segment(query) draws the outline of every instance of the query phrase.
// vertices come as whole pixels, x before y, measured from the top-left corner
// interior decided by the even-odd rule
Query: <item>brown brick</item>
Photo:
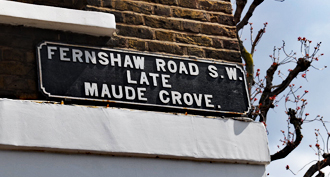
[[[1,34],[0,32],[0,45],[3,46],[8,46],[20,49],[26,49],[33,50],[35,46],[31,45],[31,39],[27,38],[28,37],[23,37],[16,34],[17,35],[3,33]],[[2,27],[1,29],[3,29]]]
[[[216,23],[227,25],[231,26],[235,26],[234,19],[233,21],[233,16],[231,15],[223,15],[212,13],[210,16],[210,21]]]
[[[179,6],[191,8],[196,8],[194,9],[198,8],[198,0],[178,0],[178,2]]]
[[[30,65],[25,64],[21,62],[15,61],[4,61],[0,62],[0,74],[15,75],[24,76],[22,75],[27,75],[32,69]]]
[[[148,43],[149,51],[154,52],[164,52],[174,54],[183,55],[183,48],[177,44],[173,43],[158,42],[150,41]]]
[[[157,31],[155,32],[156,38],[157,40],[166,41],[174,41],[174,33],[169,31]]]
[[[98,37],[87,35],[61,31],[41,29],[21,26],[0,25],[1,32],[0,35],[0,46],[5,46],[24,50],[35,51],[35,46],[37,46],[40,42],[44,40],[51,41],[60,41],[66,43],[84,44],[91,45],[95,44],[99,46],[102,45],[102,40],[104,45],[109,39],[109,37]]]
[[[154,6],[154,14],[156,15],[170,17],[171,15],[171,9],[170,7],[166,7],[161,5],[158,5]]]
[[[151,16],[146,16],[145,19],[145,25],[148,26],[156,28],[174,29],[175,30],[182,30],[181,26],[181,22],[178,20],[171,19],[167,18]]]
[[[125,16],[125,23],[127,24],[142,25],[143,25],[143,19],[142,15],[131,13],[126,13]]]
[[[34,92],[38,91],[38,86],[36,80],[29,79],[27,80],[28,88],[30,91],[36,91]]]
[[[102,0],[87,0],[87,4],[90,5],[97,6],[101,6],[102,4]]]
[[[200,33],[201,31],[202,26],[201,23],[197,23],[193,21],[184,21],[182,22],[183,26],[183,30],[185,31],[197,33]]]
[[[147,39],[153,39],[154,35],[154,33],[152,29],[150,28],[139,26],[126,26],[117,24],[117,29],[119,30],[117,34],[120,35],[124,36],[128,36],[140,38]]]
[[[178,8],[173,8],[173,16],[176,17],[182,18],[191,19],[202,21],[210,21],[210,14],[207,13],[202,11],[188,9]]]
[[[124,16],[122,12],[114,11],[107,11],[109,12],[114,15],[115,15],[115,20],[118,24],[118,22],[121,23],[119,22],[124,22]]]
[[[50,30],[38,28],[30,28],[22,27],[21,29],[19,28],[15,30],[15,31],[19,29],[22,31],[24,31],[25,36],[28,37],[32,38],[34,40],[40,40],[38,39],[47,40],[51,40],[58,39],[58,35],[61,35],[70,33],[71,32],[67,32],[52,30]],[[15,32],[12,33],[15,34]],[[40,41],[37,42],[40,43]]]
[[[195,42],[189,35],[181,33],[177,33],[176,35],[175,33],[175,40],[178,42],[186,43],[191,44],[196,44]]]
[[[38,99],[38,94],[36,93],[25,93],[20,92],[15,94],[17,98],[24,100],[31,100]]]
[[[5,77],[4,78],[4,84],[6,89],[9,90],[27,90],[29,89],[28,84],[26,79],[18,76],[9,75]]]
[[[179,33],[174,36],[177,38],[175,38],[177,42],[181,42],[191,44],[202,46],[211,46],[212,42],[212,39],[210,37],[198,35],[199,36],[195,35],[193,35],[181,34]]]
[[[124,11],[124,10],[128,11],[130,10],[128,6],[129,6],[127,2],[125,1],[113,1],[110,3],[112,7],[113,8],[117,10],[121,10]]]
[[[228,14],[232,14],[232,8],[230,3],[225,3],[220,1],[208,0],[200,0],[199,5],[199,9],[211,11],[223,12]]]
[[[235,26],[234,19],[233,21],[233,17],[231,14],[230,16],[224,15],[218,15],[217,17],[217,21],[218,23],[232,26]]]
[[[3,51],[3,60],[6,61],[17,61],[26,62],[25,53],[24,51],[17,49],[6,49],[4,50]]]
[[[232,40],[224,40],[223,43],[225,48],[228,49],[239,50],[239,45],[238,41],[234,40],[236,41]]]
[[[114,5],[113,0],[102,0],[102,6],[104,7],[108,7],[113,8]]]
[[[215,38],[214,38],[211,40],[213,41],[213,45],[211,45],[215,48],[224,48],[224,46],[223,39]]]
[[[149,0],[149,2],[160,3],[160,4],[171,5],[178,5],[178,0]]]
[[[112,36],[110,40],[107,42],[107,46],[110,47],[117,47],[126,48],[128,47],[128,43],[126,38],[124,38],[117,36]]]
[[[150,0],[135,0],[138,1],[149,2],[153,2]]]
[[[15,98],[13,99],[17,98],[14,94],[13,92],[15,91],[9,90],[11,91],[7,90],[1,90],[0,88],[0,97],[5,98]]]
[[[205,49],[205,53],[207,58],[217,59],[229,61],[236,62],[242,62],[239,52],[227,51],[211,49]]]
[[[131,1],[130,3],[132,11],[133,11],[145,14],[152,14],[153,12],[153,7],[148,4],[136,2]]]
[[[203,57],[204,59],[205,55],[204,50],[198,47],[189,47],[191,46],[187,47],[187,53],[190,57],[191,55],[194,56]]]
[[[37,45],[44,40],[53,41],[59,41],[65,43],[73,43],[79,45],[86,44],[94,46],[105,46],[105,42],[109,41],[110,37],[97,37],[93,36],[60,31],[35,28],[20,26],[0,25],[1,32],[0,33],[0,84],[0,94],[2,97],[21,98],[26,98],[37,99],[39,94],[37,90],[37,79],[36,50]],[[45,99],[41,95],[39,98]]]
[[[38,77],[37,72],[37,65],[33,64],[27,64],[28,68],[27,66],[27,73],[24,77],[28,79],[36,79]]]
[[[202,33],[205,34],[217,35],[230,37],[235,38],[236,36],[236,29],[234,28],[229,28],[215,24],[202,24]]]
[[[4,90],[5,86],[4,81],[4,77],[6,76],[0,75],[0,90]]]
[[[127,11],[132,11],[145,14],[152,14],[152,6],[148,5],[147,4],[136,1],[114,1],[115,3],[114,8],[118,10]]]
[[[128,39],[128,47],[134,49],[142,51],[145,51],[146,49],[146,42],[141,40],[133,39]]]
[[[210,37],[206,36],[192,36],[192,37],[197,45],[202,46],[211,46],[212,44],[212,39]]]
[[[36,57],[34,53],[32,52],[26,52],[26,55],[25,53],[27,63],[36,64]]]
[[[210,22],[217,23],[218,23],[218,18],[219,14],[211,14],[210,17]]]
[[[109,37],[97,37],[88,35],[84,35],[75,33],[60,33],[58,36],[60,37],[55,41],[59,40],[60,42],[67,43],[73,43],[82,45],[97,46],[102,46],[106,44],[109,39]],[[42,39],[37,39],[40,40]]]

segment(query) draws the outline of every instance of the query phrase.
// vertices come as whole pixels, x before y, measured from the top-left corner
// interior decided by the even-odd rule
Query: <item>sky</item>
[[[286,51],[294,50],[300,57],[300,42],[296,39],[300,36],[312,40],[311,46],[315,46],[318,42],[322,42],[319,53],[325,53],[318,62],[313,62],[313,66],[320,68],[330,64],[330,28],[329,18],[330,16],[330,1],[326,0],[286,0],[283,2],[272,0],[266,0],[257,8],[249,22],[253,23],[254,33],[255,35],[259,29],[263,27],[263,23],[268,22],[266,32],[263,36],[256,49],[254,57],[255,68],[260,68],[263,77],[267,69],[272,63],[268,55],[272,55],[274,46],[278,47],[282,47],[282,39],[286,44]],[[318,157],[310,146],[315,147],[316,142],[316,138],[314,129],[319,129],[326,138],[326,133],[321,122],[303,123],[302,132],[304,137],[301,143],[296,150],[284,159],[272,162],[267,168],[267,173],[272,177],[280,177],[303,176],[309,167],[308,163],[318,159]],[[302,86],[301,95],[305,89],[309,91],[305,98],[309,102],[304,113],[309,113],[309,119],[312,119],[318,115],[324,116],[324,121],[330,121],[329,105],[330,94],[329,90],[330,86],[330,68],[321,71],[311,68],[305,80],[300,74],[293,82],[296,85]],[[285,112],[284,102],[282,100],[275,109],[269,111],[267,125],[270,153],[272,154],[280,149],[276,146],[281,144],[280,139],[284,139],[281,130],[287,131],[287,116]],[[250,49],[250,45],[249,37],[250,33],[248,25],[243,30],[241,38],[244,42],[245,47]],[[295,67],[293,63],[285,65],[281,70],[284,73],[288,73],[288,69]],[[326,167],[324,171],[326,176],[330,176],[330,167]],[[292,171],[299,174],[294,175],[288,170],[285,169],[287,164]],[[323,147],[322,140],[318,143]],[[327,125],[330,131],[330,122]],[[275,84],[281,81],[279,78]],[[299,171],[299,170],[306,165],[306,167]],[[291,106],[295,109],[295,104]],[[279,55],[283,58],[284,54]],[[281,96],[288,92],[284,92]]]

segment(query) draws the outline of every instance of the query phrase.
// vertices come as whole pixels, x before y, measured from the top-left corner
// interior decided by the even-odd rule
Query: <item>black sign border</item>
[[[209,59],[211,60],[193,58],[181,57],[163,54],[158,54],[147,52],[145,53],[131,50],[117,49],[108,48],[102,47],[96,47],[83,45],[69,44],[64,43],[47,41],[42,41],[44,42],[39,43],[37,47],[37,54],[38,76],[39,90],[45,95],[50,98],[67,99],[79,100],[84,101],[92,101],[108,103],[117,103],[127,105],[131,105],[151,107],[158,108],[164,108],[178,110],[194,111],[199,112],[210,113],[235,114],[244,115],[248,113],[251,109],[251,105],[246,81],[246,75],[244,70],[236,64],[232,63],[222,62],[215,60]],[[200,62],[214,64],[218,64],[230,66],[233,66],[238,69],[243,73],[243,79],[245,87],[247,98],[248,106],[246,111],[242,113],[240,112],[235,112],[216,110],[201,109],[197,108],[181,107],[162,105],[144,103],[140,103],[121,101],[114,100],[98,99],[90,98],[76,97],[57,95],[53,95],[47,92],[43,85],[41,61],[40,53],[41,47],[48,44],[61,45],[74,47],[78,47],[94,49],[110,51],[121,52],[125,52],[133,54],[146,55],[156,57],[166,57],[174,59],[184,60],[196,62]]]

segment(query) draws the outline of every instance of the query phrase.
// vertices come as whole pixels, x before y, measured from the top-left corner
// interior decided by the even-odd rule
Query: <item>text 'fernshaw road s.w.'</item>
[[[152,109],[159,108],[167,110],[186,111],[194,111],[208,113],[227,113],[244,114],[248,112],[250,108],[246,83],[245,74],[241,67],[234,64],[227,64],[209,60],[197,60],[144,53],[112,49],[72,45],[52,42],[44,42],[37,47],[38,55],[39,79],[39,84],[41,91],[49,97],[108,102],[123,103],[127,105],[142,105]]]

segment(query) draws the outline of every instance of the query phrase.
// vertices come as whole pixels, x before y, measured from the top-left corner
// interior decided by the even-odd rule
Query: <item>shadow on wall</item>
[[[251,122],[235,121],[234,122],[234,131],[235,135],[240,135],[248,126]]]
[[[146,158],[118,157],[91,155],[84,155],[74,154],[74,155],[50,153],[25,152],[15,151],[0,151],[0,176],[5,177],[9,177],[13,176],[18,177],[42,177],[46,176],[51,177],[67,177],[76,176],[85,177],[96,176],[100,177],[117,176],[123,176],[166,177],[170,176],[177,177],[241,177],[261,177],[265,176],[265,165],[259,165],[231,164],[216,163],[172,160]]]

